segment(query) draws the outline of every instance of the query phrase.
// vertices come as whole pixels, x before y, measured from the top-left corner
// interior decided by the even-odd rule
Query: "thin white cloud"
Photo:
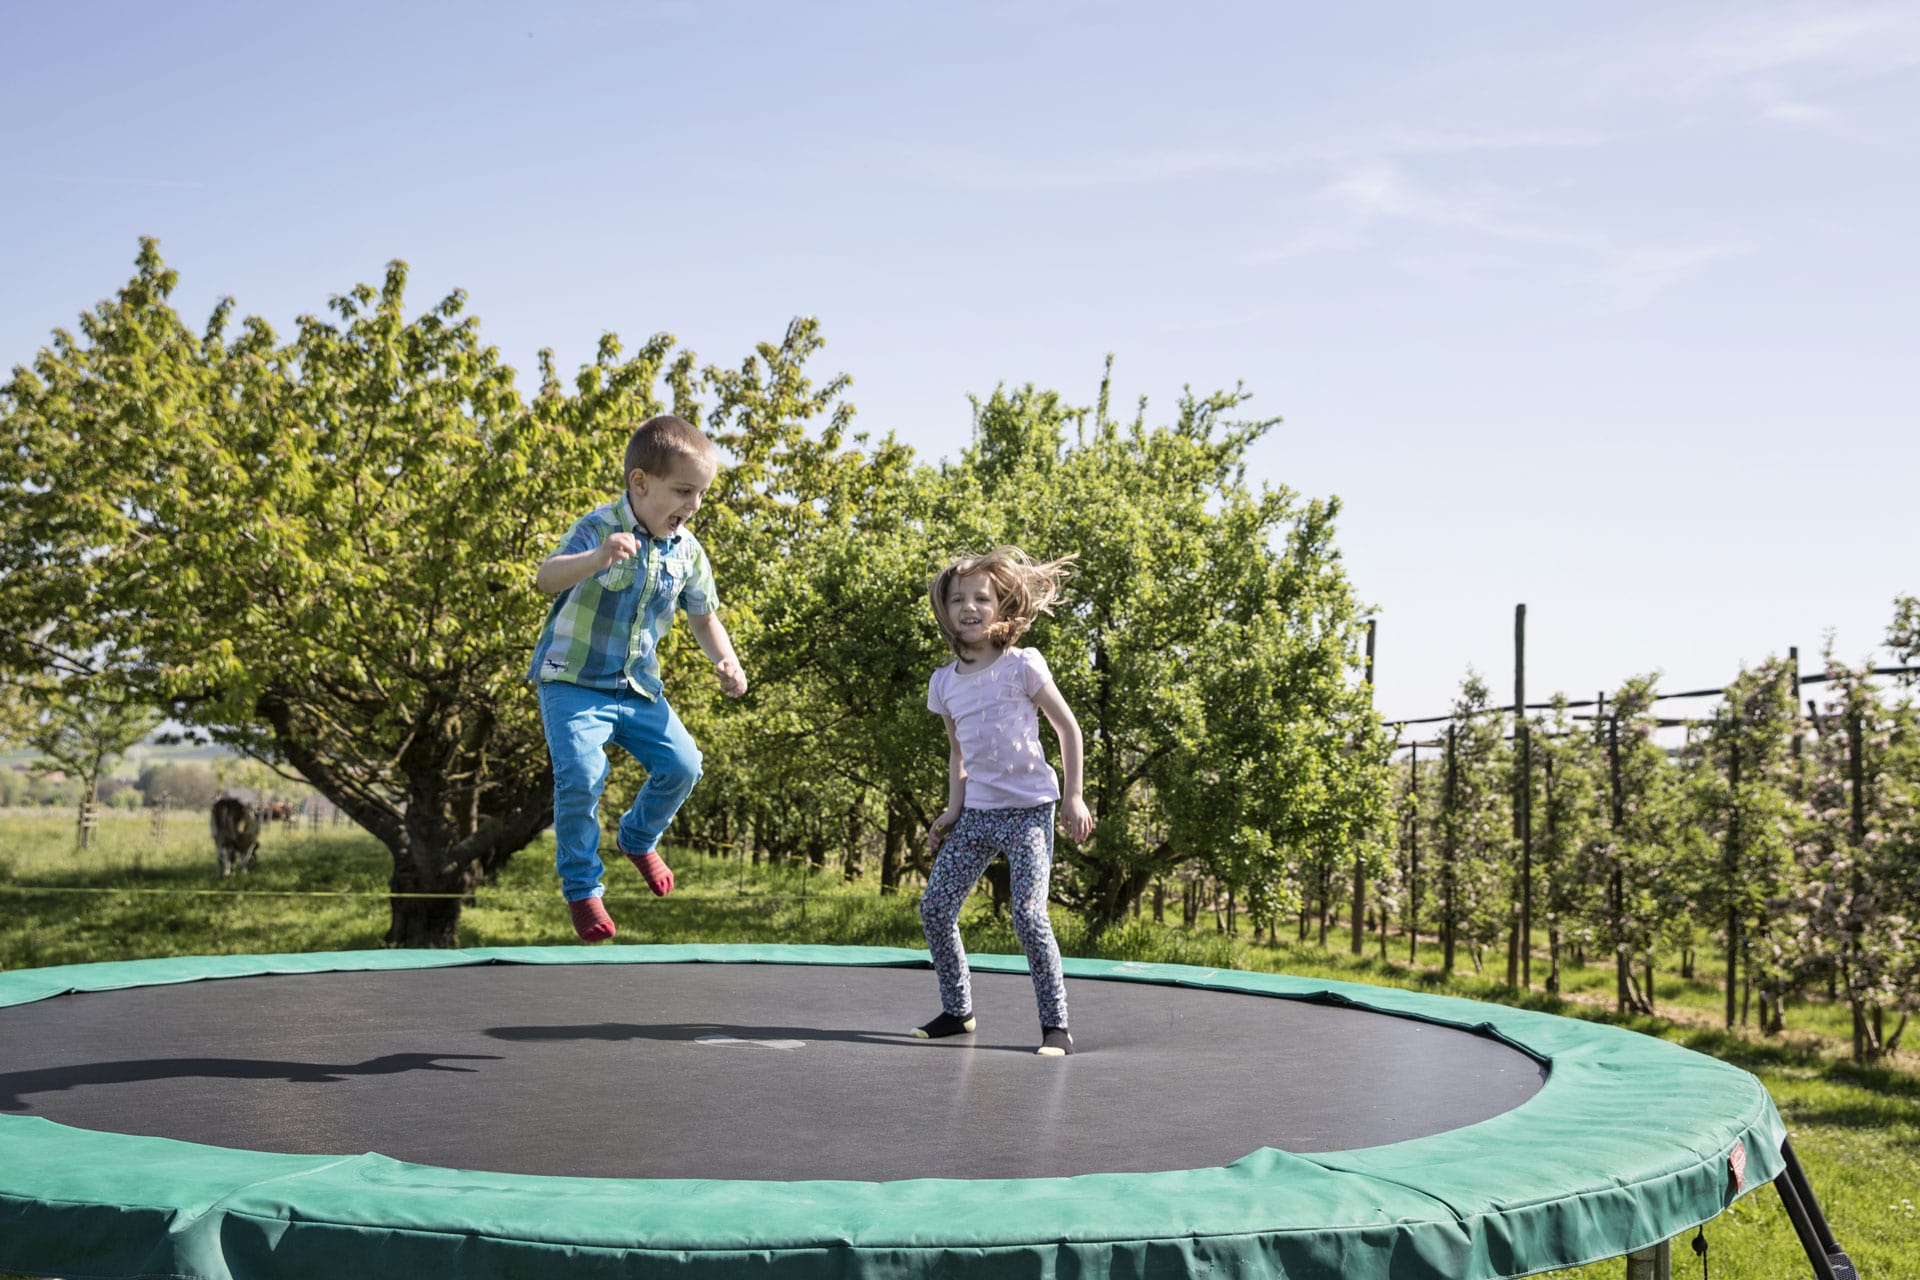
[[[1577,52],[1562,42],[1512,46],[1435,65],[1401,86],[1400,100],[1383,104],[1383,114],[1403,113],[1410,103],[1445,104],[1447,115],[1433,121],[1434,131],[1474,135],[1473,121],[1498,120],[1521,102],[1541,137],[1577,138],[1590,133],[1606,140],[1668,135],[1708,122],[1727,112],[1748,120],[1782,103],[1795,124],[1814,121],[1793,109],[1831,101],[1853,88],[1920,70],[1920,5],[1909,3],[1819,3],[1668,6],[1639,21],[1620,20],[1588,31]]]
[[[1800,102],[1776,102],[1765,108],[1762,115],[1767,119],[1792,124],[1815,124],[1828,122],[1837,118],[1838,113],[1829,107]]]
[[[1856,76],[1875,76],[1920,65],[1920,11],[1910,4],[1850,6],[1798,6],[1746,16],[1740,25],[1703,32],[1691,50],[1702,75],[1712,78],[1745,76],[1814,68]]]
[[[1402,167],[1385,161],[1353,168],[1325,188],[1322,193],[1331,202],[1362,218],[1395,219],[1476,233],[1500,239],[1588,247],[1598,246],[1601,238],[1584,230],[1549,226],[1504,212],[1501,207],[1516,202],[1484,184],[1467,193],[1445,192],[1410,179]]]
[[[1287,235],[1267,247],[1242,255],[1239,261],[1248,266],[1269,265],[1290,259],[1348,252],[1363,248],[1369,240],[1356,226],[1327,224],[1313,226]]]
[[[1633,311],[1717,264],[1758,250],[1755,239],[1738,234],[1692,244],[1642,244],[1576,222],[1556,223],[1506,193],[1481,183],[1467,192],[1453,192],[1413,179],[1404,168],[1385,161],[1353,168],[1322,189],[1322,206],[1344,221],[1344,231],[1315,228],[1294,238],[1281,249],[1256,255],[1254,261],[1272,261],[1302,252],[1308,244],[1324,252],[1358,248],[1383,235],[1395,224],[1456,233],[1475,241],[1516,244],[1560,251],[1565,272],[1608,309]]]
[[[1686,247],[1634,247],[1608,250],[1593,279],[1613,309],[1625,311],[1638,310],[1666,292],[1703,273],[1709,266],[1751,253],[1756,246],[1746,240]]]
[[[1374,156],[1406,157],[1593,147],[1605,144],[1605,135],[1592,131],[1545,132],[1531,131],[1406,130],[1397,127],[1305,142],[1252,145],[1225,143],[1094,152],[1071,158],[1035,160],[961,147],[919,147],[906,153],[905,164],[923,178],[962,190],[984,193],[1063,192],[1160,185],[1214,177],[1320,171],[1330,164],[1348,164]]]
[[[1348,139],[1330,154],[1336,158],[1388,155],[1401,157],[1531,150],[1562,150],[1600,147],[1610,141],[1608,134],[1600,130],[1524,131],[1517,132],[1435,128],[1412,130],[1396,128],[1369,135],[1361,135]]]

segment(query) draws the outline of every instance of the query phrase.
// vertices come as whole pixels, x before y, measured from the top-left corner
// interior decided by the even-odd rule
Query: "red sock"
[[[599,942],[613,938],[617,932],[615,924],[608,915],[599,897],[590,897],[581,900],[568,903],[571,920],[578,936],[585,942]]]
[[[652,891],[658,896],[665,896],[672,891],[675,881],[671,870],[655,850],[642,855],[627,854],[629,859],[643,875]]]

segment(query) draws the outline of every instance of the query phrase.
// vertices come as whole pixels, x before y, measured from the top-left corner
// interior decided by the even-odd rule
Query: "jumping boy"
[[[624,457],[625,490],[619,498],[579,519],[560,548],[542,563],[535,578],[537,588],[555,597],[532,657],[527,679],[535,681],[553,767],[556,865],[575,931],[586,943],[611,939],[617,928],[604,909],[598,802],[611,768],[604,749],[610,740],[632,754],[647,771],[647,780],[618,825],[617,847],[640,871],[656,896],[669,894],[675,881],[656,846],[701,774],[702,754],[664,695],[656,647],[671,627],[676,606],[685,611],[695,639],[714,664],[723,692],[737,699],[746,693],[748,681],[717,612],[718,601],[708,556],[688,525],[717,473],[718,453],[703,433],[677,416],[659,415],[644,422],[632,433]]]

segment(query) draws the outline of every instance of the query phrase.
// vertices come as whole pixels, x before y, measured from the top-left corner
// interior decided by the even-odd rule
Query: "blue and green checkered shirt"
[[[656,647],[671,627],[676,606],[694,614],[712,613],[718,604],[710,562],[698,539],[684,527],[669,539],[654,539],[639,525],[625,495],[579,519],[554,555],[572,554],[597,548],[615,531],[631,532],[640,541],[637,555],[590,576],[555,597],[534,651],[527,678],[538,681],[561,680],[612,692],[627,685],[648,698],[657,697],[663,690]]]

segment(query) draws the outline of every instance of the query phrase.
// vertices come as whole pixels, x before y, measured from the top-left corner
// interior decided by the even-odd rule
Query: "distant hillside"
[[[233,757],[237,754],[226,747],[215,744],[161,744],[150,739],[131,747],[111,772],[113,776],[132,778],[137,776],[143,767],[154,764],[177,763],[201,763],[210,765],[214,761]],[[35,764],[40,758],[38,753],[29,749],[0,751],[0,768],[24,768]]]
[[[163,745],[150,740],[136,745],[127,751],[126,760],[140,764],[191,761],[210,761],[234,756],[236,752],[217,744],[194,745],[180,744]]]

